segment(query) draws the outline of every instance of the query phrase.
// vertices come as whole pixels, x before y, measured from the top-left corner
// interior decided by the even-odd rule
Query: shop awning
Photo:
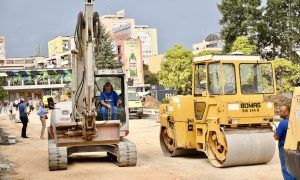
[[[31,71],[30,73],[34,75],[42,75],[43,73],[43,71]]]
[[[55,71],[59,74],[65,74],[68,73],[64,70],[57,70]]]
[[[17,73],[12,71],[6,71],[6,74],[9,76],[17,76]]]
[[[47,70],[47,73],[50,75],[56,75],[57,74],[55,70]]]
[[[28,76],[27,72],[25,71],[19,71],[18,74],[20,74],[22,76]]]

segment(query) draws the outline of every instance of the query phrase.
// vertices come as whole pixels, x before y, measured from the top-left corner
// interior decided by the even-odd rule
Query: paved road
[[[11,179],[73,179],[158,179],[242,179],[282,179],[277,149],[273,159],[270,163],[263,165],[248,166],[225,168],[214,168],[209,162],[206,157],[201,156],[195,157],[182,157],[172,158],[164,156],[160,150],[159,139],[159,124],[157,120],[157,116],[145,116],[144,119],[134,119],[130,120],[130,133],[128,138],[136,144],[138,152],[138,163],[136,167],[130,167],[120,168],[113,164],[103,153],[97,154],[86,154],[85,157],[79,155],[71,161],[66,171],[62,171],[48,172],[47,140],[39,140],[39,133],[41,125],[34,112],[30,116],[30,123],[28,127],[28,133],[29,139],[22,139],[18,138],[19,142],[15,145],[5,146],[0,146],[0,153],[16,165],[15,170],[16,174]],[[17,124],[6,120],[0,120],[0,127],[7,129],[11,133],[16,133],[18,136],[21,129],[21,124]]]

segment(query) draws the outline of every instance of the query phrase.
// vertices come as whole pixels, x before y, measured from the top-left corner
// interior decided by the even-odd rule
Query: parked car
[[[128,98],[129,114],[130,116],[134,116],[139,118],[140,119],[142,118],[143,114],[143,106],[140,98],[138,94],[139,93],[133,92],[129,92],[128,94]]]

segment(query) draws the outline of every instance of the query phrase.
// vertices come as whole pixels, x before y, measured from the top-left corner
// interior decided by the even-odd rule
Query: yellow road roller
[[[285,152],[285,159],[288,170],[298,179],[300,179],[300,87],[296,87],[294,90],[290,115],[287,133],[285,142],[284,146]]]
[[[214,167],[224,167],[267,163],[273,158],[275,150],[275,142],[273,138],[272,125],[274,114],[274,103],[264,101],[264,96],[272,95],[276,94],[274,68],[272,62],[263,60],[258,56],[230,55],[210,55],[193,58],[193,64],[192,95],[186,96],[175,96],[171,97],[169,103],[160,106],[160,143],[163,153],[169,156],[179,156],[187,152],[196,151],[204,152]]]

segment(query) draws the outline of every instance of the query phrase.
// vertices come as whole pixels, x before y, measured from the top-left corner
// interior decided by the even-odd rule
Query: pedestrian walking
[[[4,100],[3,105],[3,113],[7,114],[8,105],[8,101],[6,100]]]
[[[15,109],[16,107],[16,111],[18,111],[18,107],[20,102],[18,99],[15,99],[14,104]]]
[[[280,116],[283,120],[279,123],[278,128],[276,128],[274,135],[275,140],[279,140],[278,141],[279,157],[280,159],[282,174],[283,174],[284,180],[296,180],[296,179],[287,169],[284,154],[284,145],[286,137],[286,135],[288,127],[289,116],[290,110],[289,106],[281,106],[279,112]]]
[[[0,113],[2,113],[3,103],[4,102],[0,101]]]
[[[34,110],[33,101],[31,98],[29,101],[29,110],[30,108],[29,112],[33,111]]]
[[[19,113],[20,119],[22,123],[23,124],[21,137],[26,138],[28,138],[26,134],[27,126],[28,122],[28,118],[29,112],[28,113],[26,105],[27,101],[25,99],[21,99],[20,101],[19,108]]]
[[[44,109],[44,105],[42,101],[40,101],[39,106],[39,110],[38,108],[37,114],[40,118],[41,124],[42,122],[42,127],[40,137],[40,139],[45,139],[44,134],[46,126],[46,119],[48,119],[47,115],[47,111]]]
[[[13,114],[13,102],[11,101],[8,106],[9,113],[12,114]]]

